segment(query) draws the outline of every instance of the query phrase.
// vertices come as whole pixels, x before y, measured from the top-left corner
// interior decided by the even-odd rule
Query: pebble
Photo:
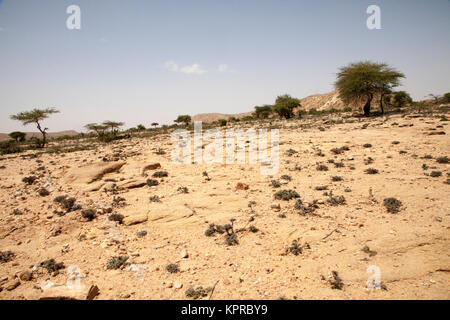
[[[183,286],[183,284],[179,282],[175,282],[173,286],[174,286],[175,289],[181,289]]]

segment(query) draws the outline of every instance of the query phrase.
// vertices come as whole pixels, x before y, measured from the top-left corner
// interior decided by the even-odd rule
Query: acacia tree
[[[21,112],[15,115],[11,115],[10,118],[13,120],[21,121],[24,126],[32,123],[36,124],[37,128],[42,135],[42,143],[39,145],[42,149],[46,144],[46,137],[48,128],[42,129],[41,124],[42,121],[47,118],[52,114],[59,113],[59,111],[53,108],[39,109],[36,108],[30,111]]]
[[[394,107],[400,108],[404,106],[409,103],[412,103],[413,101],[409,94],[407,92],[403,91],[399,91],[394,93],[391,99],[391,103],[392,103]]]
[[[191,116],[189,115],[179,115],[176,120],[173,121],[176,123],[184,123],[187,127],[191,121]]]
[[[449,93],[445,93],[442,98],[443,103],[450,103],[450,91]]]
[[[265,119],[269,117],[273,110],[271,105],[264,105],[262,106],[257,106],[253,107],[255,108],[254,114],[256,118],[261,119]]]
[[[160,125],[158,124],[160,123],[154,122],[150,125],[153,126],[155,128]]]
[[[124,126],[125,123],[123,122],[108,121],[104,121],[103,124],[103,125],[108,127],[110,128],[112,133],[116,133],[119,129],[120,127]]]
[[[273,107],[273,111],[277,113],[281,118],[289,119],[293,117],[294,115],[294,111],[293,113],[294,108],[299,107],[301,104],[299,99],[291,97],[290,95],[286,94],[278,96]]]
[[[26,134],[24,132],[14,131],[16,132],[11,132],[9,135],[9,137],[17,142],[21,142],[25,141]]]
[[[384,63],[376,63],[369,61],[363,61],[352,63],[339,69],[335,86],[339,93],[340,98],[346,103],[366,101],[363,108],[365,116],[370,116],[371,102],[376,94],[380,95],[380,102],[381,111],[384,112],[382,101],[385,95],[390,93],[393,88],[400,85],[400,79],[406,77],[401,73]]]
[[[108,128],[108,126],[101,124],[91,123],[84,126],[88,131],[90,131],[95,132],[99,138],[100,137],[103,136],[105,132]]]

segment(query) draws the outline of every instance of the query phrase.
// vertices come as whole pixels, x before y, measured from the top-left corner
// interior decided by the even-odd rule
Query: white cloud
[[[207,71],[201,68],[199,64],[192,64],[194,65],[186,66],[180,69],[181,72],[188,74],[203,74],[207,72]]]
[[[218,72],[227,72],[228,70],[228,65],[226,64],[222,64],[218,66]]]
[[[179,67],[179,66],[176,62],[172,61],[167,61],[164,65],[165,68],[170,71],[175,72],[181,72],[187,74],[195,74],[200,75],[208,72],[206,71],[208,70],[202,69],[200,65],[196,63],[182,67]]]
[[[217,72],[222,73],[233,73],[237,71],[235,69],[231,69],[227,64],[220,64],[217,69]]]
[[[165,68],[171,71],[176,72],[180,69],[179,68],[177,64],[173,61],[167,61],[165,64]]]

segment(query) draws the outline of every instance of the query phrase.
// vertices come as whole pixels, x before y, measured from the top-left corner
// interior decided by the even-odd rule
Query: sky
[[[127,128],[142,124],[149,127],[151,123],[171,124],[178,114],[216,113],[236,113],[252,111],[254,106],[273,103],[277,95],[287,93],[300,99],[312,94],[331,92],[338,68],[352,62],[363,60],[385,62],[407,75],[399,89],[408,91],[414,99],[419,100],[431,93],[440,94],[450,91],[450,0],[401,0],[379,1],[349,0],[157,0],[39,0],[0,0],[0,132],[23,131],[37,131],[32,124],[24,128],[21,123],[10,119],[10,115],[37,107],[41,108],[54,107],[62,112],[44,121],[50,132],[73,129],[81,132],[85,124],[107,120],[124,121]],[[369,5],[378,5],[381,10],[381,29],[369,30],[365,22],[370,15],[366,11]],[[65,23],[70,16],[66,11],[70,5],[78,5],[81,11],[81,29],[69,30]]]

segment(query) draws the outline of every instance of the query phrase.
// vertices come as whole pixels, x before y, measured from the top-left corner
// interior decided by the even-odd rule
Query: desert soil
[[[5,156],[0,162],[0,250],[5,258],[0,263],[0,299],[37,299],[55,294],[55,288],[67,296],[71,296],[68,279],[79,273],[82,291],[96,284],[100,292],[95,299],[186,299],[186,289],[214,287],[213,299],[450,299],[450,205],[449,164],[435,160],[450,155],[449,125],[439,117],[410,115],[368,119],[352,118],[341,120],[336,116],[305,120],[277,121],[271,124],[280,128],[280,169],[275,176],[260,175],[259,165],[234,164],[230,165],[176,164],[171,161],[172,142],[169,134],[123,140],[110,144],[100,144],[93,150],[59,154],[43,154],[36,157]],[[232,245],[225,243],[227,233],[204,234],[210,225],[232,224],[238,241]],[[294,206],[298,199],[278,200],[273,195],[279,190],[296,190],[305,207],[314,202],[315,210],[302,210]],[[367,289],[368,267],[379,269],[383,289]],[[389,212],[382,202],[387,198],[396,198],[403,204],[396,213]],[[73,210],[67,210],[53,200],[59,196],[75,197]],[[117,269],[106,269],[110,258],[127,255],[127,261]],[[58,271],[47,270],[39,265],[48,258],[65,265]],[[81,210],[94,209],[94,220],[82,217]],[[343,284],[333,286],[333,271],[337,272]],[[109,220],[112,214],[124,215],[123,223]],[[330,197],[344,197],[346,202],[338,204],[329,202]],[[295,239],[301,249],[296,252],[287,250]],[[167,171],[168,177],[152,178],[153,172]],[[166,268],[170,264],[178,264],[179,272],[171,273]],[[38,177],[30,186],[21,180],[29,176]],[[147,179],[158,180],[158,186],[147,186]],[[160,202],[150,202],[150,196],[160,196]],[[365,173],[368,168],[378,169],[376,174]],[[278,180],[281,186],[275,189],[271,180]],[[320,164],[328,167],[327,171],[316,170]],[[203,299],[209,299],[211,291],[207,290]],[[48,195],[38,192],[43,188],[49,191]],[[348,147],[333,153],[332,148]],[[315,190],[319,186],[327,186],[327,190]],[[156,154],[160,147],[167,153]],[[160,163],[160,169],[150,165]],[[280,179],[286,174],[292,179]]]

